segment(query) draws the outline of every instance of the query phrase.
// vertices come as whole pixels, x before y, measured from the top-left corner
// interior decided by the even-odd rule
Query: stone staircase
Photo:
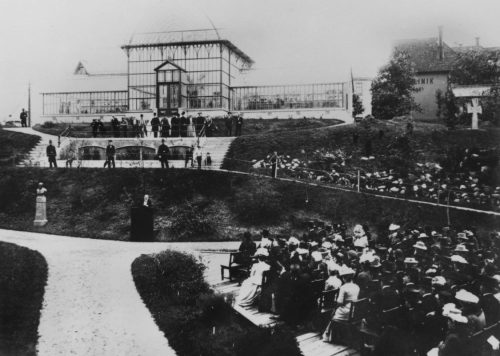
[[[60,150],[57,147],[58,137],[42,133],[29,128],[11,128],[7,130],[40,136],[40,141],[29,153],[26,158],[17,166],[24,167],[30,166],[43,167],[49,166],[46,154],[46,148],[50,139],[56,147],[58,154]],[[204,155],[209,152],[212,158],[212,163],[211,167],[203,165],[203,169],[220,169],[226,154],[235,137],[214,137],[208,138],[202,137],[200,141]],[[127,168],[136,168],[140,167],[149,168],[161,168],[160,162],[155,160],[139,161],[122,161],[116,160],[116,167]],[[81,168],[103,167],[105,160],[86,160],[88,161],[73,162],[73,167],[80,165]],[[184,168],[184,161],[170,161],[170,166],[177,168]],[[196,138],[183,138],[184,145],[190,145],[196,142]],[[57,160],[58,167],[65,167],[66,160]],[[167,139],[167,144],[171,145],[179,139]],[[132,145],[138,144],[135,139],[130,139]],[[62,148],[67,143],[67,139],[63,138]],[[102,146],[105,146],[107,138],[103,138]]]
[[[19,167],[34,166],[38,166],[43,167],[48,166],[48,160],[46,154],[46,148],[49,143],[49,140],[52,140],[53,144],[57,147],[57,136],[45,134],[28,127],[29,128],[5,128],[5,130],[27,134],[39,136],[41,138],[37,145],[26,155],[26,158],[21,161],[18,165]]]

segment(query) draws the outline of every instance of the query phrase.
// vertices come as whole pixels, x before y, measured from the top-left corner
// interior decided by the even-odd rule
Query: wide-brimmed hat
[[[431,283],[433,285],[437,285],[442,286],[446,285],[446,279],[442,276],[436,276],[432,278]]]
[[[395,231],[401,228],[399,227],[401,226],[394,224],[392,224],[392,222],[389,226],[389,231]]]
[[[423,232],[419,234],[418,238],[428,238],[429,236],[424,232]]]
[[[413,246],[414,248],[422,250],[427,250],[427,247],[423,241],[417,241]]]
[[[466,246],[462,244],[458,244],[455,248],[454,251],[457,252],[469,252],[469,251],[466,247]]]
[[[342,266],[339,271],[339,275],[341,276],[350,275],[354,275],[355,273],[355,271],[351,268],[346,266]]]
[[[464,264],[468,264],[467,260],[461,256],[457,255],[452,255],[451,257],[451,261],[454,262]]]
[[[300,243],[300,242],[297,238],[292,236],[288,240],[288,244],[291,245],[297,245],[297,247]]]
[[[475,295],[467,290],[461,289],[456,293],[455,298],[460,301],[463,302],[469,303],[476,304],[479,302],[479,298]]]
[[[418,264],[418,261],[413,257],[408,257],[404,259],[404,263],[411,264]]]
[[[461,310],[457,308],[456,307],[454,303],[448,303],[443,306],[443,311],[442,315],[456,322],[465,324],[469,321],[468,320],[464,315],[463,317]]]

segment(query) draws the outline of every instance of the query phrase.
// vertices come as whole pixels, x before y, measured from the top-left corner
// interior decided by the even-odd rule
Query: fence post
[[[360,191],[360,171],[358,168],[357,173],[357,190],[359,194]]]

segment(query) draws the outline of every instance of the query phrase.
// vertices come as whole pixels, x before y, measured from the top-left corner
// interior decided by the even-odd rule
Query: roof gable
[[[443,59],[439,58],[440,46],[437,38],[426,38],[424,39],[418,39],[402,40],[397,42],[394,47],[394,52],[404,52],[408,54],[415,67],[416,72],[426,73],[435,72],[446,72],[451,70],[456,57],[455,51],[445,43],[443,41]]]

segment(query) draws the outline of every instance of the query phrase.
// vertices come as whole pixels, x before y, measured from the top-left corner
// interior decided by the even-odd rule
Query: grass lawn
[[[0,129],[0,166],[14,165],[20,161],[24,155],[29,153],[30,150],[34,148],[39,141],[41,137],[32,135]]]
[[[317,128],[334,125],[340,123],[340,120],[330,119],[244,119],[242,131],[242,135],[253,135],[286,130],[293,130],[313,128]],[[68,124],[60,123],[48,124],[36,124],[33,129],[47,134],[58,135],[70,125]],[[71,124],[71,137],[92,137],[92,131],[89,123],[85,124]],[[213,118],[216,129],[213,134],[214,137],[226,136],[224,118]],[[111,125],[108,121],[104,123],[107,136],[111,136]],[[235,126],[233,125],[232,131],[234,136],[235,130]],[[128,132],[133,132],[130,128]],[[147,130],[150,130],[149,125]]]
[[[0,242],[0,355],[36,355],[36,346],[38,338],[38,328],[45,286],[47,278],[47,264],[42,255],[37,252],[12,244]]]
[[[305,222],[315,218],[352,225],[356,223],[366,223],[375,235],[394,221],[404,227],[423,226],[444,226],[448,224],[446,209],[401,201],[397,201],[350,192],[337,191],[323,188],[306,187],[301,184],[277,181],[217,171],[137,169],[64,169],[8,168],[0,171],[0,228],[104,239],[128,240],[130,232],[130,207],[135,204],[141,204],[145,193],[151,196],[155,213],[155,223],[156,241],[237,240],[246,229],[256,232],[266,226],[275,232],[303,231]],[[484,214],[463,212],[450,209],[450,223],[455,226],[477,226],[481,232],[500,227],[500,219]],[[43,181],[48,190],[48,223],[45,227],[35,228],[32,223],[35,207],[35,190],[38,181]]]
[[[288,155],[292,158],[304,160],[307,153],[310,160],[315,151],[322,149],[330,151],[340,149],[351,157],[348,161],[349,167],[359,167],[368,171],[379,170],[397,169],[399,161],[398,152],[391,152],[389,147],[395,143],[395,138],[404,134],[406,125],[387,122],[377,121],[368,126],[361,124],[353,124],[325,129],[321,128],[306,129],[298,131],[269,132],[259,135],[251,135],[239,137],[233,141],[223,164],[223,168],[242,171],[250,171],[252,164],[247,161],[266,159],[267,155],[276,150],[279,155]],[[410,140],[410,146],[417,160],[436,160],[445,159],[449,152],[459,148],[473,147],[482,148],[500,148],[500,128],[490,128],[483,130],[473,131],[466,129],[459,129],[451,131],[442,125],[417,122]],[[373,155],[378,159],[370,161],[360,160],[364,153],[365,142],[370,139],[372,143]],[[359,138],[357,145],[353,144],[353,136],[356,132]]]

